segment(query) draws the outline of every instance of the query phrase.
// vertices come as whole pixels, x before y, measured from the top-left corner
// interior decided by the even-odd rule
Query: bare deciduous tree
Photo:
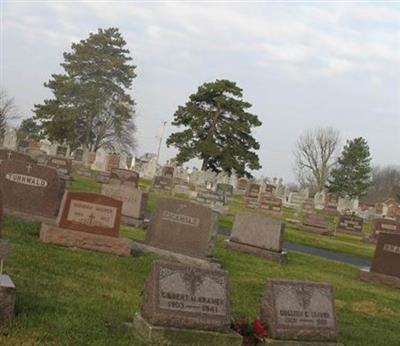
[[[382,168],[378,166],[373,168],[372,175],[372,181],[371,186],[364,201],[372,203],[381,202],[389,198],[398,198],[400,195],[400,166],[386,166]]]
[[[318,191],[320,191],[324,189],[330,170],[335,162],[335,155],[337,151],[339,143],[339,132],[331,127],[326,128],[318,128],[305,131],[297,140],[294,152],[295,159],[294,168],[298,181],[301,187],[309,187]]]
[[[8,97],[7,92],[3,89],[1,89],[0,92],[0,137],[3,137],[4,134],[6,129],[7,124],[7,120],[15,116],[17,109],[13,98]]]

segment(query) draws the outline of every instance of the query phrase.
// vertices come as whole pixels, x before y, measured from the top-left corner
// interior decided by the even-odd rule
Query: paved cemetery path
[[[365,258],[347,254],[340,253],[329,250],[322,249],[285,241],[283,245],[285,250],[292,250],[320,257],[327,259],[332,260],[361,267],[366,267],[370,266],[371,262],[370,260]]]
[[[286,250],[291,250],[296,251],[323,258],[357,266],[362,267],[366,267],[370,266],[371,262],[370,260],[362,257],[346,254],[336,252],[329,250],[321,249],[313,247],[285,241],[282,247]],[[229,236],[231,232],[229,229],[220,227],[217,232],[222,235]]]

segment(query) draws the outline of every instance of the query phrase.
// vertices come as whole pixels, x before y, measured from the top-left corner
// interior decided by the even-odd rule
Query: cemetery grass
[[[4,226],[4,237],[10,240],[13,248],[12,254],[6,264],[6,273],[11,276],[17,288],[16,315],[13,326],[7,326],[0,329],[0,345],[144,345],[125,328],[124,323],[131,321],[141,302],[141,292],[155,256],[142,253],[126,258],[82,250],[76,250],[40,243],[39,238],[39,225],[6,216]],[[398,290],[375,284],[363,283],[357,279],[358,268],[290,251],[288,264],[283,265],[223,248],[223,237],[218,237],[216,247],[216,257],[230,275],[233,316],[251,319],[258,317],[265,279],[281,277],[329,282],[336,288],[336,303],[340,334],[338,340],[346,345],[398,345],[400,338],[400,294]],[[132,228],[122,228],[122,235],[137,239],[143,239],[144,231]]]
[[[365,258],[372,258],[375,250],[375,244],[372,244],[363,242],[360,236],[355,236],[342,233],[336,233],[334,237],[329,237],[300,231],[297,226],[286,223],[284,240],[295,243],[327,250],[358,256]],[[229,203],[229,210],[227,214],[221,216],[219,222],[220,227],[227,229],[231,229],[233,224],[235,215],[241,212],[256,212],[254,209],[246,208],[241,196],[234,196]],[[283,212],[281,217],[271,216],[270,217],[283,220],[286,218],[294,218],[294,211],[288,208],[283,208]],[[331,215],[326,215],[330,229],[334,229],[335,221],[335,217]],[[366,231],[370,228],[368,224],[364,227]],[[262,213],[264,211],[256,211]]]
[[[304,245],[367,258],[372,258],[374,253],[375,245],[362,242],[361,237],[338,233],[334,237],[330,237],[307,233],[300,231],[294,226],[286,223],[285,240]],[[243,196],[233,196],[229,203],[229,210],[227,214],[222,215],[219,219],[219,226],[224,229],[231,229],[234,221],[234,217],[237,213],[246,211],[249,212],[255,212],[254,209],[245,208]],[[66,189],[73,191],[77,191],[100,192],[100,184],[96,183],[93,179],[78,176],[71,184],[66,184]],[[161,197],[171,197],[167,194],[151,192],[146,207],[146,212],[149,214],[154,209],[157,199]],[[288,208],[283,208],[282,222],[286,218],[295,218],[294,211]],[[140,178],[139,183],[140,188],[144,191],[148,191],[151,184],[149,180]],[[334,216],[327,215],[329,226],[333,229],[335,223]],[[368,233],[369,224],[364,225],[364,231]],[[183,195],[179,195],[174,198],[188,199]]]

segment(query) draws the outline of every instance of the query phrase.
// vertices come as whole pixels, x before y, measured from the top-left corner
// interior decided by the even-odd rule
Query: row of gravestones
[[[133,247],[168,255],[196,267],[206,267],[209,271],[219,266],[213,260],[214,237],[216,233],[215,224],[215,216],[209,208],[194,203],[165,198],[158,201],[144,242],[134,242],[119,236],[119,227],[123,214],[123,202],[114,198],[91,193],[73,192],[65,192],[56,225],[43,223],[40,234],[41,241],[50,243],[96,250],[122,255],[129,255]],[[229,248],[277,260],[281,262],[286,261],[286,254],[282,251],[283,225],[276,221],[249,214],[239,215],[235,221],[231,239],[225,244]],[[5,191],[6,201],[16,199],[20,201],[19,195],[32,197],[31,202],[35,201],[38,191],[42,192],[52,185],[47,176],[40,175],[34,164],[15,160],[10,171],[10,162],[2,162],[0,169],[1,176],[0,183],[1,191]],[[381,245],[378,237],[376,261],[383,255],[395,256],[392,259],[384,259],[382,263],[398,261],[399,247],[396,236],[383,234],[385,243]],[[360,278],[384,281],[388,278],[396,283],[396,272],[379,272],[379,267],[390,268],[390,265],[373,265],[371,271],[360,272]],[[124,190],[129,186],[137,187],[137,177],[121,172],[111,177],[109,183],[122,186]],[[3,189],[8,184],[13,184],[14,189]],[[50,198],[44,192],[42,200]],[[26,188],[20,191],[16,188]],[[53,199],[56,194],[50,194]],[[33,211],[37,211],[32,204]]]

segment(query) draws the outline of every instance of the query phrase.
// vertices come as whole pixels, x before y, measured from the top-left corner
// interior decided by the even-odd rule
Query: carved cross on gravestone
[[[11,151],[10,153],[9,151],[8,154],[7,153],[8,156],[9,161],[10,160],[12,155]]]
[[[93,221],[93,220],[95,217],[93,213],[92,212],[89,216],[89,219],[91,225]]]
[[[28,163],[27,168],[28,173],[30,173],[30,172],[32,168],[33,167],[29,164]]]

